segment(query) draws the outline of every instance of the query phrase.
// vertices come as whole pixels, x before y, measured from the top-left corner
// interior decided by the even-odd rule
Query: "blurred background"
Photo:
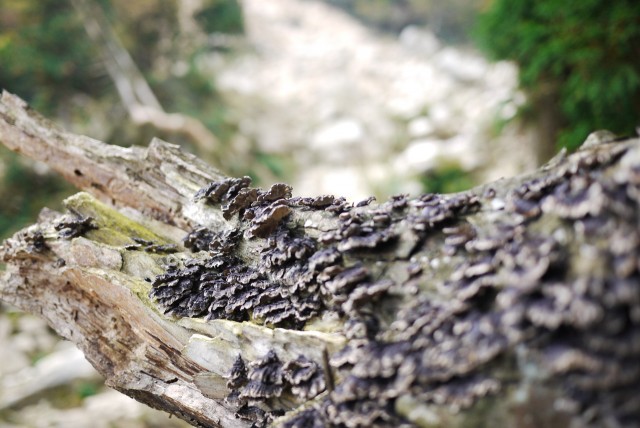
[[[574,150],[593,129],[608,129],[619,135],[634,135],[640,122],[640,3],[636,0],[585,0],[568,2],[557,0],[221,0],[0,0],[0,87],[26,99],[33,107],[71,131],[119,145],[146,145],[154,135],[184,147],[230,175],[250,175],[260,187],[279,181],[291,183],[297,195],[337,194],[356,201],[374,194],[380,201],[396,193],[455,192],[492,180],[533,170],[563,147]],[[59,341],[43,322],[3,304],[0,313],[0,427],[121,427],[184,426],[181,422],[148,409],[107,388],[71,344]],[[41,165],[0,149],[0,239],[33,222],[42,206],[60,209],[61,200],[75,191]]]

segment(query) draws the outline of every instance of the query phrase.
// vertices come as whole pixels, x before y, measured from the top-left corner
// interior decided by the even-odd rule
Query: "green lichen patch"
[[[76,215],[86,218],[91,218],[97,228],[86,232],[86,236],[94,241],[113,246],[123,246],[132,243],[134,237],[160,244],[171,244],[167,240],[158,235],[144,226],[128,218],[113,208],[99,201],[87,193],[81,192],[68,198],[64,201],[64,205],[68,210]]]

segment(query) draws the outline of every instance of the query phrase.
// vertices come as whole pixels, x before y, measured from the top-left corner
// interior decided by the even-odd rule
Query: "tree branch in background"
[[[353,204],[332,196],[292,197],[290,187],[279,183],[266,190],[251,188],[249,178],[229,179],[176,147],[156,140],[147,149],[114,147],[60,130],[6,92],[0,102],[0,143],[47,163],[85,191],[66,200],[67,215],[44,210],[37,223],[4,242],[0,254],[7,267],[0,292],[3,300],[43,317],[59,334],[75,343],[112,387],[154,407],[166,410],[198,426],[394,426],[408,425],[454,427],[494,423],[501,426],[631,426],[640,416],[640,281],[639,263],[640,139],[613,140],[608,133],[595,133],[574,155],[560,155],[534,174],[502,180],[454,195],[397,196],[380,205],[368,200]]]
[[[73,6],[79,14],[87,32],[102,55],[104,64],[131,119],[137,125],[149,124],[161,131],[186,135],[204,153],[213,153],[219,146],[219,142],[216,136],[197,119],[181,113],[169,113],[165,112],[149,85],[126,49],[122,44],[113,30],[100,5],[92,0],[70,0]]]

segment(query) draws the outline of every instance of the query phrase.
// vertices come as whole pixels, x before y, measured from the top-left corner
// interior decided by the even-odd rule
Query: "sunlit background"
[[[457,192],[487,181],[532,170],[562,148],[575,149],[592,130],[607,128],[620,135],[634,135],[640,122],[640,2],[634,0],[568,2],[561,0],[111,0],[0,0],[0,87],[26,99],[33,107],[68,129],[117,145],[146,145],[154,135],[185,147],[231,176],[250,175],[260,187],[279,181],[291,183],[297,195],[337,194],[356,201],[374,194],[380,201],[396,193]],[[0,311],[0,427],[122,427],[181,426],[181,422],[145,408],[106,387],[72,346],[59,340],[41,321],[4,305]],[[75,191],[44,167],[0,149],[0,239],[33,222],[42,206],[59,209],[61,200]]]

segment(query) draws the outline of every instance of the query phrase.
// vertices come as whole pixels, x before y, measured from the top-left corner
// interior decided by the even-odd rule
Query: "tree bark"
[[[310,198],[292,197],[290,187],[278,183],[267,190],[250,188],[250,179],[231,179],[173,145],[155,139],[148,147],[118,148],[65,132],[30,109],[22,100],[5,92],[0,101],[0,141],[12,150],[44,162],[83,191],[65,201],[68,214],[44,210],[36,223],[3,243],[0,253],[7,268],[0,280],[1,299],[45,318],[58,333],[78,346],[110,386],[153,407],[169,412],[197,426],[447,426],[637,426],[640,416],[640,294],[638,209],[640,198],[640,139],[615,140],[606,133],[594,133],[577,153],[559,155],[534,174],[502,180],[454,195],[397,196],[379,205],[369,200],[354,204],[332,196]]]

